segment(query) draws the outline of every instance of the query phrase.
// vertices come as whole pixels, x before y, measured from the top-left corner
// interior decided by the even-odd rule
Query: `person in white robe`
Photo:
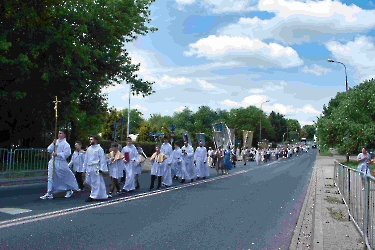
[[[180,147],[180,143],[176,141],[175,143],[174,141],[174,149],[168,161],[168,165],[171,167],[171,171],[174,179],[178,180],[179,176],[181,179],[181,156],[182,152]]]
[[[184,141],[184,145],[181,149],[187,157],[186,158],[184,161],[186,170],[191,178],[191,182],[193,182],[195,177],[196,177],[196,169],[194,163],[194,150],[192,146],[188,144],[188,141]]]
[[[171,166],[167,164],[164,164],[164,169],[162,170],[164,174],[163,175],[163,179],[162,186],[166,186],[168,187],[172,185],[171,168]],[[164,136],[164,142],[161,146],[160,151],[161,152],[167,156],[169,159],[173,151],[173,149],[171,145],[168,141],[168,137],[166,136]]]
[[[151,181],[150,185],[149,190],[150,191],[154,189],[154,183],[156,179],[156,175],[158,178],[158,182],[157,189],[160,189],[161,187],[162,177],[164,173],[164,165],[166,164],[167,156],[160,151],[160,146],[156,146],[155,149],[156,152],[151,156],[150,160],[152,164],[151,171]]]
[[[197,178],[198,180],[202,177],[204,179],[207,177],[209,177],[208,165],[207,164],[208,159],[207,154],[207,149],[203,146],[203,142],[201,141],[200,140],[199,147],[197,147],[195,152],[194,155],[194,162],[196,165]]]
[[[86,181],[85,179],[86,184],[90,186],[91,190],[90,195],[86,202],[90,202],[96,200],[100,200],[107,199],[108,197],[104,180],[103,175],[104,172],[108,172],[107,162],[104,151],[98,143],[98,138],[95,134],[90,137],[90,146],[85,153],[84,168],[86,172]]]
[[[58,140],[54,139],[54,141],[48,146],[47,151],[53,155],[48,163],[48,176],[47,193],[39,198],[44,199],[53,199],[53,193],[57,193],[61,192],[66,191],[65,198],[70,198],[73,193],[73,190],[78,190],[78,185],[75,177],[73,173],[69,168],[68,164],[67,159],[71,154],[71,149],[69,145],[66,140],[66,131],[62,130],[58,132]],[[56,152],[53,151],[56,143]]]
[[[123,160],[124,157],[118,148],[118,143],[114,142],[115,143],[111,143],[110,153],[108,154],[107,155],[107,162],[109,170],[109,175],[111,178],[111,184],[110,189],[108,195],[109,198],[112,198],[112,194],[116,187],[117,193],[118,196],[122,193],[120,188],[119,181],[123,176],[124,163]]]
[[[139,176],[142,172],[142,167],[144,164],[147,158],[147,157],[142,148],[140,147],[138,147],[137,150],[139,156],[138,157],[137,166],[136,164],[135,173],[135,178],[136,190],[138,190],[140,189]]]
[[[255,157],[256,161],[256,164],[259,165],[261,161],[262,153],[260,148],[258,148],[258,151],[257,149]]]
[[[213,154],[214,150],[213,152],[212,147],[209,147],[208,154],[208,166],[211,168],[213,168]]]
[[[76,141],[78,142],[75,142],[75,149],[76,149],[72,155],[71,160],[68,165],[71,170],[72,168],[73,173],[75,173],[75,177],[78,184],[79,189],[76,191],[80,192],[84,191],[84,181],[83,176],[84,170],[83,165],[85,153],[86,152],[81,149],[82,148],[82,144],[80,141]]]
[[[125,184],[122,191],[126,193],[130,193],[134,191],[136,186],[135,185],[135,173],[136,167],[138,163],[139,156],[138,152],[136,148],[132,143],[132,140],[129,136],[126,141],[127,145],[123,148],[121,153],[124,155],[125,169],[126,174],[125,179]]]
[[[190,166],[188,165],[192,164],[191,159],[186,151],[184,147],[181,150],[181,157],[179,161],[180,163],[181,170],[180,175],[181,173],[181,179],[180,183],[185,183],[186,179],[190,179],[192,181],[194,177],[193,175],[191,178],[191,174],[190,176],[187,166]]]

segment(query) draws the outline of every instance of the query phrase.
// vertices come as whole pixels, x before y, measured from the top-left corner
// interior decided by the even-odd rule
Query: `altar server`
[[[173,175],[173,179],[179,180],[178,179],[180,176],[181,178],[181,158],[182,152],[180,148],[180,143],[176,141],[175,143],[174,141],[174,149],[171,156],[168,161],[168,165],[171,167],[171,171]]]
[[[54,141],[48,146],[47,151],[52,154],[52,158],[50,160],[48,164],[48,176],[47,193],[39,198],[44,199],[53,199],[53,193],[57,193],[67,191],[65,197],[66,198],[70,198],[73,193],[73,190],[78,190],[78,185],[75,176],[69,168],[66,159],[71,155],[71,149],[69,145],[66,140],[66,130],[60,130],[58,133],[58,140],[54,139]],[[56,145],[56,151],[54,152],[55,143]]]
[[[142,167],[147,158],[147,157],[142,148],[140,147],[137,148],[138,155],[138,159],[137,164],[135,170],[135,178],[136,190],[140,189],[139,178],[139,176],[142,172]]]
[[[186,159],[184,159],[185,166],[186,170],[191,178],[191,182],[193,182],[196,175],[196,171],[194,163],[194,150],[191,145],[189,145],[187,140],[185,138],[184,142],[184,146],[182,148],[182,152],[186,155]]]
[[[116,188],[117,192],[117,196],[118,195],[122,194],[119,183],[119,179],[123,177],[124,164],[123,160],[124,156],[122,154],[119,150],[118,143],[114,142],[112,143],[111,144],[110,152],[111,153],[107,154],[107,161],[109,170],[109,174],[112,182],[110,188],[108,195],[111,198],[115,188]]]
[[[160,147],[156,145],[155,150],[156,152],[151,156],[150,160],[152,164],[151,173],[151,181],[149,191],[153,190],[154,188],[154,183],[156,179],[156,175],[158,178],[158,182],[157,189],[160,189],[161,187],[162,177],[164,173],[163,174],[164,165],[166,162],[167,156],[160,151]]]
[[[108,197],[104,180],[103,176],[103,172],[108,172],[107,162],[104,151],[98,143],[98,136],[93,135],[89,137],[90,142],[90,146],[85,153],[84,168],[86,172],[86,184],[91,185],[91,192],[89,197],[85,202],[90,202],[96,200],[108,199]]]
[[[72,155],[70,163],[68,164],[69,168],[74,168],[71,170],[75,173],[75,177],[78,184],[79,189],[77,191],[79,192],[84,191],[83,176],[82,176],[85,171],[84,170],[83,165],[85,153],[86,152],[81,149],[82,145],[83,144],[79,141],[78,140],[75,144],[75,149],[76,149]]]
[[[211,168],[213,168],[213,154],[214,152],[211,147],[209,147],[208,154],[208,166]]]
[[[122,191],[125,192],[133,192],[135,189],[135,172],[139,156],[138,152],[136,148],[132,143],[132,140],[129,136],[126,141],[127,145],[123,148],[121,153],[124,155],[125,169],[126,175],[125,184]]]
[[[171,170],[171,166],[167,164],[164,164],[164,169],[162,170],[163,174],[163,180],[162,185],[167,187],[172,185]],[[160,151],[168,157],[169,159],[173,151],[171,144],[168,141],[168,137],[166,136],[164,136],[164,142],[161,146]]]
[[[195,152],[194,155],[194,162],[196,165],[197,178],[198,180],[202,177],[204,179],[209,176],[209,174],[207,162],[207,150],[203,145],[202,139],[201,141],[200,139],[199,146],[200,147],[197,147]]]

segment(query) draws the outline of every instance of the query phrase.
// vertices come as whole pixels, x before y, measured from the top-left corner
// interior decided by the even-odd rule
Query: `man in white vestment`
[[[201,141],[200,140],[199,147],[197,147],[195,152],[194,155],[194,162],[196,165],[197,178],[198,180],[202,177],[204,179],[209,176],[209,174],[207,162],[207,149],[203,146],[203,142]]]
[[[89,197],[85,202],[90,202],[96,200],[108,199],[108,197],[104,180],[103,176],[103,172],[108,172],[107,162],[104,151],[98,143],[98,138],[95,134],[90,137],[90,146],[85,153],[84,168],[86,172],[86,182],[91,188],[91,192]]]
[[[125,184],[122,191],[125,192],[129,192],[129,193],[134,191],[136,187],[135,182],[135,174],[136,168],[138,164],[139,156],[137,149],[132,143],[132,138],[128,137],[126,142],[127,146],[123,148],[121,153],[124,155],[125,169],[126,174],[125,178]]]
[[[184,155],[186,155],[186,157],[184,160],[185,167],[187,172],[191,178],[191,182],[193,182],[195,177],[196,177],[196,171],[193,160],[194,154],[194,150],[192,146],[188,144],[188,140],[184,140],[184,145],[181,149]]]
[[[84,182],[83,178],[84,168],[83,170],[83,165],[85,153],[86,152],[81,149],[82,145],[83,144],[79,141],[78,140],[75,144],[75,149],[76,149],[72,155],[70,163],[68,164],[69,168],[73,168],[72,169],[75,174],[75,177],[77,181],[79,189],[77,191],[79,192],[84,191],[84,186],[83,182]]]
[[[173,179],[179,180],[178,179],[180,176],[181,178],[181,164],[182,152],[180,148],[180,143],[176,141],[175,143],[174,141],[174,149],[168,161],[168,166],[172,167],[171,168],[171,171],[173,175]]]
[[[162,185],[168,187],[172,185],[171,170],[171,165],[167,164],[165,164],[163,165],[164,169],[162,170],[164,174],[163,175],[163,180]],[[168,157],[169,159],[173,151],[173,149],[171,145],[168,141],[168,137],[166,136],[164,136],[164,142],[161,146],[160,151]]]
[[[66,130],[60,130],[58,134],[58,140],[54,139],[54,141],[48,146],[47,151],[52,154],[52,158],[50,160],[48,164],[48,176],[47,193],[39,198],[44,199],[53,199],[53,193],[57,193],[67,191],[65,197],[66,198],[70,198],[73,193],[73,190],[78,190],[78,185],[75,177],[73,173],[69,168],[68,163],[66,159],[71,155],[71,149],[69,145],[66,140]],[[56,150],[54,153],[55,143],[56,145]]]

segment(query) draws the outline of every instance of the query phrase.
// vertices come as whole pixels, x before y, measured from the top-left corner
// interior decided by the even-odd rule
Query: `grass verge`
[[[342,211],[340,209],[337,211],[336,211],[332,208],[328,207],[330,208],[327,208],[329,211],[332,217],[337,220],[341,221],[345,221],[344,215]]]
[[[341,204],[343,203],[342,200],[339,199],[334,197],[329,197],[329,196],[325,198],[326,201],[333,204]]]
[[[333,156],[333,154],[328,150],[330,149],[326,149],[322,148],[321,149],[319,153],[320,156]]]

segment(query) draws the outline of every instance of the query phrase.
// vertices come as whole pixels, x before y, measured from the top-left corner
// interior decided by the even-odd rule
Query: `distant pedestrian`
[[[124,164],[123,159],[124,157],[118,148],[118,143],[114,142],[111,145],[110,152],[107,156],[108,160],[107,161],[109,170],[109,174],[111,178],[112,181],[108,195],[111,198],[115,188],[116,188],[117,192],[117,195],[120,195],[122,192],[119,184],[119,180],[123,175]]]
[[[366,150],[365,146],[364,148],[363,146],[362,151],[357,157],[358,167],[357,171],[358,170],[362,172],[362,173],[358,174],[363,178],[364,178],[364,176],[370,173],[369,169],[369,165],[371,161],[371,157]],[[364,179],[362,179],[362,190],[364,190]]]
[[[48,164],[48,176],[47,193],[39,198],[44,199],[53,199],[53,193],[57,193],[61,192],[66,191],[65,198],[70,198],[73,193],[73,190],[78,190],[78,185],[75,176],[69,168],[68,163],[66,160],[71,154],[71,150],[70,146],[66,140],[66,136],[67,134],[66,130],[60,130],[58,133],[58,140],[54,139],[54,141],[48,146],[47,151],[53,154]],[[55,146],[56,144],[56,150],[54,153]]]
[[[154,188],[154,183],[157,176],[157,189],[160,189],[161,187],[162,182],[162,178],[164,174],[164,166],[166,162],[167,156],[160,151],[160,146],[156,146],[155,149],[156,152],[151,156],[150,160],[152,164],[151,173],[151,181],[149,191],[153,190]]]
[[[75,174],[75,177],[78,184],[79,189],[77,191],[79,192],[84,191],[84,186],[83,173],[85,172],[83,166],[85,153],[86,152],[81,149],[82,148],[82,144],[80,141],[76,141],[78,142],[75,142],[75,149],[76,149],[72,155],[70,163],[68,164],[69,168],[72,168],[72,170]]]

